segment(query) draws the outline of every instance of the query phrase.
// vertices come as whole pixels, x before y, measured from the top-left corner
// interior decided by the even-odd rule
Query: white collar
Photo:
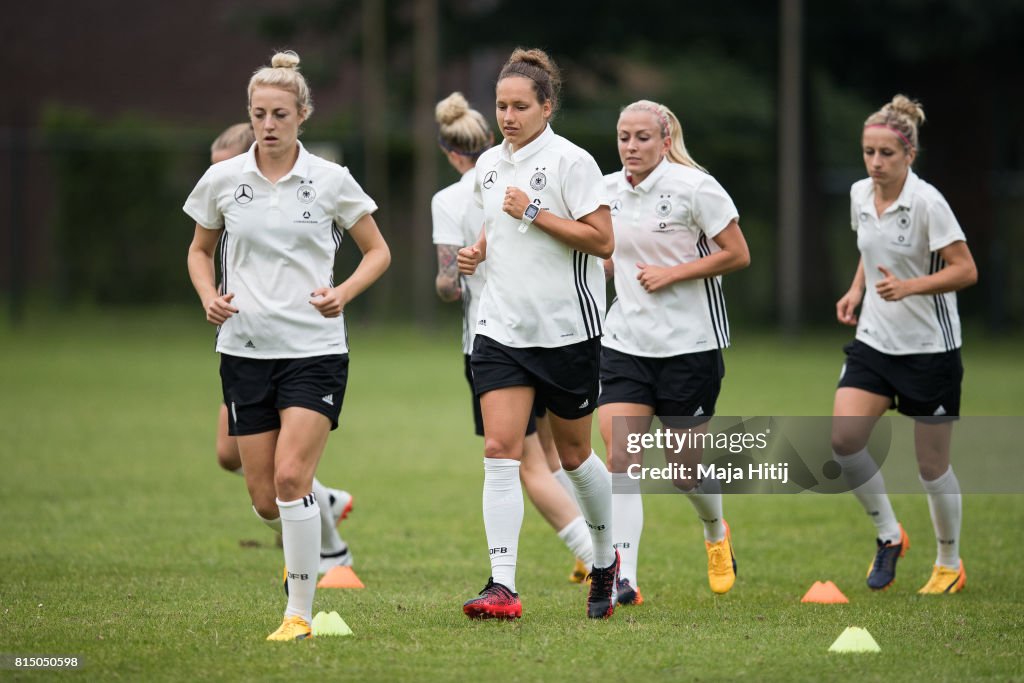
[[[643,181],[634,187],[630,182],[624,167],[619,175],[618,182],[620,189],[627,189],[639,192],[646,193],[650,192],[655,183],[669,170],[670,161],[664,156],[659,163]]]
[[[513,153],[510,145],[507,140],[503,141],[500,147],[500,158],[514,164],[522,161],[544,148],[555,136],[555,135],[549,123],[537,138]]]
[[[304,147],[300,141],[297,141],[298,149],[298,156],[294,165],[287,173],[278,180],[278,183],[289,178],[294,175],[303,178],[309,178],[310,161],[311,155]],[[256,155],[257,143],[254,142],[248,151],[241,171],[254,173],[265,179],[265,177],[259,169],[256,160]]]

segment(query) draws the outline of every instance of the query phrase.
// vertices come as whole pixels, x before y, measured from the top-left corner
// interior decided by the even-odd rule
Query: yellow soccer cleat
[[[273,633],[267,637],[267,641],[293,641],[313,638],[312,630],[310,625],[304,618],[297,616],[289,616],[284,619],[280,627]]]
[[[711,589],[714,593],[723,594],[731,589],[735,581],[737,570],[737,566],[731,542],[731,532],[728,524],[722,520],[726,530],[726,536],[720,541],[714,543],[705,541],[708,558],[708,578]]]
[[[960,560],[959,568],[955,570],[937,565],[934,566],[932,574],[929,580],[918,592],[920,594],[946,594],[957,593],[964,589],[966,582],[966,575],[962,559]]]
[[[586,582],[589,574],[589,569],[585,563],[580,559],[576,557],[574,567],[569,577],[569,582],[579,584]]]

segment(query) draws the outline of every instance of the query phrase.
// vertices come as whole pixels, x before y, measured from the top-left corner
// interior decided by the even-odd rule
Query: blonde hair
[[[550,101],[552,114],[557,110],[562,83],[560,71],[554,62],[546,52],[538,48],[528,49],[517,47],[510,56],[500,72],[497,80],[500,81],[507,77],[518,76],[524,77],[532,81],[534,91],[540,104]]]
[[[662,138],[669,137],[671,141],[667,156],[670,162],[688,166],[706,173],[706,169],[697,163],[690,155],[685,145],[681,124],[673,112],[665,105],[648,100],[639,100],[626,106],[621,113],[636,111],[644,111],[653,114],[658,122]]]
[[[919,146],[918,128],[925,120],[925,114],[920,103],[901,94],[896,94],[892,100],[866,119],[864,127],[885,127],[896,133],[901,139],[906,151],[917,150]]]
[[[282,89],[295,95],[298,113],[307,120],[313,114],[313,106],[310,90],[305,79],[298,69],[300,58],[294,51],[286,50],[275,54],[272,58],[270,66],[257,69],[253,74],[248,85],[248,102],[251,109],[251,101],[254,90],[258,87],[272,87]]]
[[[244,152],[255,142],[255,137],[250,123],[239,123],[231,126],[222,132],[213,142],[210,149],[211,153],[223,150],[238,150],[239,153]]]
[[[462,93],[454,92],[436,104],[435,117],[439,127],[439,143],[446,150],[468,157],[477,157],[492,145],[493,137],[489,126],[484,116],[479,112],[471,108]]]

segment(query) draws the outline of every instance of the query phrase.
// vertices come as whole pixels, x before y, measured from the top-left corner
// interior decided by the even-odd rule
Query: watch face
[[[529,204],[525,210],[524,216],[532,220],[537,216],[539,212],[539,208],[533,204]]]

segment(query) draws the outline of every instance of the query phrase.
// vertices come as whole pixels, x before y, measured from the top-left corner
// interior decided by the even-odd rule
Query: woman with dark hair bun
[[[524,513],[519,471],[524,436],[535,401],[547,409],[557,450],[590,532],[594,556],[587,610],[589,618],[605,618],[613,614],[619,561],[611,539],[611,480],[605,466],[591,448],[591,422],[598,398],[600,346],[605,306],[603,271],[598,259],[610,257],[615,243],[600,169],[588,153],[554,132],[548,122],[557,109],[561,80],[557,67],[544,51],[516,49],[501,70],[496,85],[496,119],[505,141],[480,155],[475,172],[475,201],[483,209],[484,227],[477,243],[458,252],[459,271],[469,276],[486,257],[487,277],[479,308],[471,360],[474,387],[481,403],[485,441],[483,512],[492,575],[478,598],[467,601],[462,610],[471,618],[518,618],[523,610],[514,586],[518,540]]]

